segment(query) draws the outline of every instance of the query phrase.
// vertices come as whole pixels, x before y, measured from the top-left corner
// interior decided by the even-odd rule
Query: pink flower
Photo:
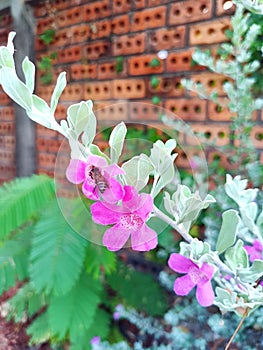
[[[89,155],[86,162],[76,159],[72,159],[66,171],[66,176],[69,181],[75,184],[79,184],[83,182],[82,189],[85,196],[93,200],[98,200],[102,198],[110,203],[114,203],[120,200],[124,196],[124,191],[122,186],[114,177],[120,174],[124,174],[123,170],[115,164],[108,165],[107,161],[102,157],[94,155]]]
[[[94,222],[103,225],[115,225],[105,231],[103,238],[103,244],[111,251],[116,251],[122,248],[128,240],[130,237],[132,249],[139,251],[147,251],[155,248],[158,242],[156,232],[154,231],[146,225],[150,213],[153,209],[153,201],[151,196],[145,193],[139,194],[135,188],[131,186],[124,186],[125,193],[122,202],[121,206],[104,202],[98,202],[91,205],[91,213]]]
[[[213,304],[214,298],[214,294],[211,283],[212,276],[214,271],[213,267],[206,263],[202,263],[201,267],[200,267],[188,258],[179,254],[173,253],[168,260],[168,264],[170,268],[176,272],[181,273],[185,273],[186,275],[176,279],[174,285],[174,292],[178,295],[184,296],[188,294],[195,286],[197,287],[196,294],[196,298],[200,305],[205,307]]]
[[[244,246],[244,247],[247,252],[249,256],[250,261],[253,262],[255,259],[262,260],[263,247],[260,241],[256,239],[255,239],[252,246]]]
[[[90,344],[93,345],[95,345],[95,349],[96,347],[96,346],[100,344],[100,340],[101,340],[99,336],[95,336],[90,340]]]

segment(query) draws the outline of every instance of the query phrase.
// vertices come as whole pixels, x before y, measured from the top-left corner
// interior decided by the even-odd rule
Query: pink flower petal
[[[130,234],[130,230],[124,229],[120,227],[116,225],[105,231],[103,238],[103,245],[107,247],[108,250],[113,251],[117,251],[121,249],[125,244],[129,238]]]
[[[121,175],[122,173],[124,176],[125,172],[123,169],[122,169],[116,164],[112,164],[108,166],[104,170],[108,175],[112,177],[113,176]]]
[[[199,285],[197,286],[196,295],[197,300],[200,305],[206,307],[212,305],[215,297],[210,280],[208,282],[202,285]]]
[[[90,183],[89,179],[88,179],[83,183],[82,190],[83,194],[88,198],[94,200],[99,200],[98,190],[96,188],[94,184]]]
[[[180,254],[174,253],[172,253],[168,261],[168,264],[170,268],[176,272],[181,273],[188,273],[190,268],[197,265],[190,260],[190,259]]]
[[[137,207],[139,202],[139,196],[137,191],[135,187],[131,186],[124,186],[125,196],[124,194],[123,201],[123,205],[131,212],[138,208]]]
[[[97,203],[92,204],[90,208],[91,214],[92,214],[92,218],[94,222],[102,225],[109,225],[114,224],[119,222],[121,214],[118,212],[114,211],[109,208],[107,208],[104,204],[100,202],[95,202]]]
[[[254,249],[260,252],[262,252],[263,250],[263,248],[261,242],[259,240],[255,239],[253,243],[253,247],[256,248]]]
[[[138,207],[134,212],[138,215],[144,220],[147,220],[149,215],[153,210],[153,201],[152,197],[148,194],[143,193],[139,195],[139,199],[140,203]]]
[[[210,265],[206,263],[203,263],[201,268],[200,269],[201,272],[206,276],[208,280],[211,280],[213,276],[214,272],[214,270],[213,266]],[[206,283],[205,279],[201,279],[201,281],[197,284],[201,284]]]
[[[111,203],[115,203],[122,199],[124,195],[124,190],[122,186],[117,180],[113,178],[110,178],[106,180],[108,180],[109,186],[102,195],[103,199],[107,202]]]
[[[145,224],[143,224],[140,230],[131,233],[131,237],[132,249],[138,251],[148,251],[155,248],[156,247],[158,243],[157,236],[156,232],[154,231]]]
[[[95,155],[89,155],[87,159],[87,163],[96,167],[101,168],[108,166],[108,164],[105,158]]]
[[[87,164],[84,162],[80,160],[76,159],[71,159],[66,171],[66,176],[67,178],[71,183],[78,184],[84,181],[85,179],[85,171]]]
[[[195,286],[195,284],[192,280],[189,275],[185,275],[176,279],[174,285],[174,291],[177,295],[184,296],[188,294]]]

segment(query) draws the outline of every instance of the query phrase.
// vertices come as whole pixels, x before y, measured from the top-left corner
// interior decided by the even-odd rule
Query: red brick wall
[[[66,117],[67,106],[85,99],[92,99],[96,110],[112,104],[111,108],[97,113],[99,122],[115,123],[120,120],[145,122],[159,124],[158,113],[153,113],[152,106],[132,108],[127,102],[132,101],[151,103],[152,98],[157,95],[160,99],[160,106],[177,114],[180,118],[193,125],[194,130],[207,132],[211,139],[215,137],[219,146],[228,143],[229,121],[229,112],[225,110],[219,111],[213,103],[197,98],[192,94],[186,93],[180,84],[180,78],[187,77],[202,82],[209,88],[217,88],[221,93],[224,79],[206,71],[201,67],[192,65],[191,54],[197,46],[214,48],[216,44],[225,41],[224,31],[229,27],[231,12],[223,10],[224,0],[191,0],[179,1],[157,0],[101,0],[97,1],[77,0],[58,0],[54,1],[39,1],[34,5],[36,21],[36,60],[40,61],[41,57],[57,53],[57,58],[53,60],[52,71],[54,78],[50,85],[43,85],[40,80],[42,73],[38,69],[37,93],[48,101],[54,86],[55,78],[61,70],[67,72],[68,85],[62,96],[56,115],[58,119]],[[57,133],[37,125],[38,170],[52,175],[57,151],[62,139]],[[157,68],[148,65],[160,50],[168,50],[168,56]],[[55,41],[49,45],[45,45],[39,36],[52,27],[56,32]],[[262,118],[258,113],[256,117],[259,125],[252,134],[257,148],[263,149],[262,141],[257,141],[258,133],[263,133]],[[116,61],[119,56],[123,56],[123,71],[116,73]],[[161,80],[158,88],[153,88],[150,83],[153,74]],[[178,165],[187,165],[184,157],[178,159]],[[8,141],[13,148],[12,137],[10,132],[11,139],[4,140],[6,149]],[[121,101],[125,101],[122,106],[114,104]],[[4,120],[0,113],[0,124]],[[191,143],[186,137],[185,142]],[[1,162],[3,153],[0,151]],[[7,99],[6,104],[10,103]]]

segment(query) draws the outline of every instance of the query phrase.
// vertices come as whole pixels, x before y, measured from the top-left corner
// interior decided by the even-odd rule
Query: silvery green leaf
[[[0,79],[2,86],[3,89],[9,97],[13,100],[19,105],[26,110],[30,110],[32,106],[32,97],[30,92],[27,86],[18,78],[14,69],[13,68],[3,67],[0,71]]]
[[[110,160],[108,156],[101,151],[97,145],[93,144],[92,143],[89,147],[89,150],[91,154],[95,155],[100,156],[106,159],[109,164],[110,162]]]
[[[11,54],[13,55],[14,53],[14,46],[13,41],[16,34],[14,31],[11,31],[8,36],[8,38],[7,47]]]
[[[69,107],[67,111],[67,120],[70,128],[75,132],[77,140],[81,133],[83,133],[82,138],[83,143],[88,147],[94,139],[96,132],[96,118],[92,110],[93,105],[91,100],[87,101],[81,101],[80,103],[74,104]]]
[[[22,63],[22,67],[26,82],[26,85],[31,93],[33,93],[34,89],[35,79],[35,66],[28,58],[26,56]]]
[[[55,120],[53,115],[50,115],[50,109],[47,103],[42,99],[36,95],[32,95],[32,108],[26,111],[29,117],[29,118],[38,123],[48,128],[50,128],[55,130],[57,129],[53,127],[54,125]]]
[[[167,185],[174,179],[175,172],[173,163],[170,163],[170,164],[166,169],[161,175],[158,181],[156,186],[155,186],[154,190],[151,194],[153,198]]]
[[[4,67],[15,68],[14,62],[13,55],[7,47],[3,46],[1,47],[0,48],[0,66]]]
[[[243,246],[243,242],[239,239],[234,246],[227,249],[225,253],[225,258],[228,265],[233,271],[236,271],[238,267],[239,268],[244,267],[248,267],[248,256],[246,251]]]
[[[220,231],[218,237],[216,247],[216,249],[219,253],[220,254],[233,245],[236,239],[236,235],[238,226],[240,221],[240,219],[238,215],[238,212],[232,209],[230,209],[222,214],[222,223]]]
[[[167,192],[165,192],[164,195],[164,206],[166,211],[174,217],[176,221],[178,220],[179,216],[178,217],[178,212],[176,204],[176,202],[172,199],[171,198],[170,194]]]
[[[68,124],[66,120],[61,120],[60,124],[62,128],[65,132],[66,134],[68,130]]]
[[[249,202],[245,207],[241,207],[240,210],[241,217],[244,224],[249,230],[255,233],[257,232],[257,228],[255,224],[255,220],[257,215],[258,209],[258,207],[256,203],[254,202]]]
[[[139,155],[141,156],[136,156],[132,158],[128,161],[123,164],[122,168],[125,172],[125,178],[127,182],[127,184],[133,186],[139,191],[143,188],[145,187],[148,182],[150,173],[153,171],[154,167],[150,159],[144,154]]]
[[[56,85],[51,97],[51,102],[50,104],[51,112],[53,115],[55,111],[58,103],[58,101],[62,93],[65,88],[67,83],[66,80],[66,74],[65,72],[61,72],[58,77],[57,80]]]
[[[238,275],[242,281],[250,283],[252,283],[256,281],[261,277],[263,276],[263,260],[254,260],[254,261],[251,267],[246,268],[238,270]]]
[[[263,239],[263,210],[262,210],[257,219],[256,224],[258,228],[260,234]]]
[[[257,195],[258,189],[245,189],[248,181],[246,179],[242,180],[240,176],[235,176],[237,177],[233,178],[228,174],[227,173],[226,178],[225,190],[228,196],[234,200],[240,207],[246,205],[255,199]]]
[[[263,105],[263,99],[261,98],[256,98],[254,101],[254,109],[262,109]]]
[[[245,74],[249,74],[255,72],[260,66],[260,62],[256,60],[255,60],[251,62],[248,62],[245,66],[244,64],[243,70]]]
[[[122,152],[124,142],[127,131],[127,130],[126,126],[124,122],[122,122],[115,126],[111,133],[109,140],[110,150],[110,157],[113,163],[117,163]]]

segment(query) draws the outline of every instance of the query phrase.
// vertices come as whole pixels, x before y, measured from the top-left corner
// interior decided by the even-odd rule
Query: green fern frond
[[[96,244],[91,244],[87,247],[86,258],[86,270],[93,275],[94,278],[99,278],[100,274],[102,270],[107,274],[109,274],[116,269],[116,254],[113,253],[108,250],[103,246],[95,245]]]
[[[106,339],[109,333],[110,329],[110,315],[105,311],[101,309],[97,309],[96,313],[95,318],[91,326],[87,329],[83,335],[80,334],[77,339],[76,339],[72,341],[70,346],[70,350],[87,350],[91,349],[90,341],[94,336],[98,336],[102,339]]]
[[[38,292],[43,291],[47,294],[52,293],[58,295],[66,294],[73,287],[80,275],[85,257],[85,252],[87,241],[85,240],[72,229],[63,216],[55,199],[45,211],[35,227],[32,243],[32,247],[30,259],[30,278],[35,287]]]
[[[45,295],[37,294],[33,287],[31,283],[26,283],[20,288],[14,296],[7,301],[8,306],[8,310],[7,321],[12,319],[16,322],[20,322],[26,318],[30,318],[42,308],[46,303],[44,296]]]
[[[12,239],[5,242],[0,247],[0,295],[11,287],[15,285],[17,280],[21,281],[28,277],[28,261],[30,242],[32,231],[32,227],[27,227],[21,232],[15,235]]]
[[[29,343],[30,345],[35,344],[40,344],[50,340],[52,336],[52,334],[48,321],[48,316],[47,312],[44,312],[34,320],[32,324],[27,328],[27,334],[31,337]]]
[[[15,180],[9,183],[5,183],[0,189],[0,220],[1,224],[0,231],[0,239],[4,238],[11,232],[26,222],[47,203],[54,194],[54,185],[52,179],[44,175],[33,175],[32,177],[15,179]]]
[[[149,315],[154,316],[162,315],[168,309],[168,305],[166,296],[164,291],[157,282],[153,279],[152,275],[133,270],[122,264],[119,264],[116,272],[113,273],[106,278],[109,284],[124,300],[127,304],[135,308],[148,313]]]
[[[99,280],[95,280],[86,274],[82,274],[77,284],[66,294],[62,296],[51,296],[50,302],[48,310],[49,320],[51,326],[52,332],[58,340],[63,340],[69,333],[69,338],[76,340],[83,332],[89,328],[94,320],[96,310],[100,300],[100,292],[102,288],[101,282]]]

